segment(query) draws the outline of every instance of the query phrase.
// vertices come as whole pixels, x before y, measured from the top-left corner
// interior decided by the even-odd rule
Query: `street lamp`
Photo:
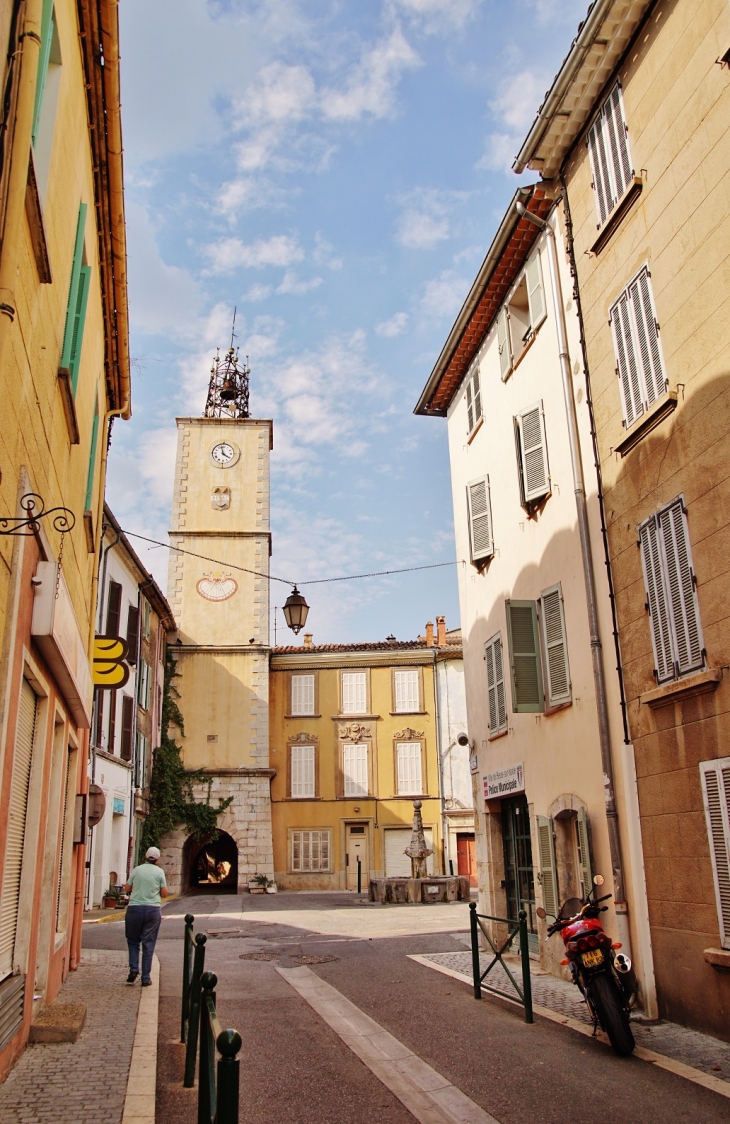
[[[288,627],[297,635],[306,623],[309,607],[303,595],[302,596],[295,585],[283,607],[283,613]]]

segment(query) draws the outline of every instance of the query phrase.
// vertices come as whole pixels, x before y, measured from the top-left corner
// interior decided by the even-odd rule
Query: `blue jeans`
[[[125,918],[125,934],[128,944],[130,972],[139,972],[139,956],[140,942],[142,947],[142,981],[150,980],[153,954],[161,922],[161,910],[160,906],[131,905],[127,907]]]

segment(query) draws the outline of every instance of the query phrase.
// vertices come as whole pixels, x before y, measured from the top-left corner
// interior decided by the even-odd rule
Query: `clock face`
[[[213,449],[211,454],[214,461],[222,466],[227,466],[233,461],[235,454],[235,449],[231,444],[223,442],[216,445]]]

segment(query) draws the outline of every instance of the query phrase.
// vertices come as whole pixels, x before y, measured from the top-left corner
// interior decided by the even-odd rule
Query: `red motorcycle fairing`
[[[562,929],[560,934],[566,946],[569,941],[592,932],[597,932],[604,933],[603,927],[599,918],[579,917],[574,923]]]

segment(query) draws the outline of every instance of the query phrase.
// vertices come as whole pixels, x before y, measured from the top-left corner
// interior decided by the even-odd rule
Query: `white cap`
[[[160,850],[156,847],[152,846],[146,852],[146,859],[159,860],[161,854]]]

